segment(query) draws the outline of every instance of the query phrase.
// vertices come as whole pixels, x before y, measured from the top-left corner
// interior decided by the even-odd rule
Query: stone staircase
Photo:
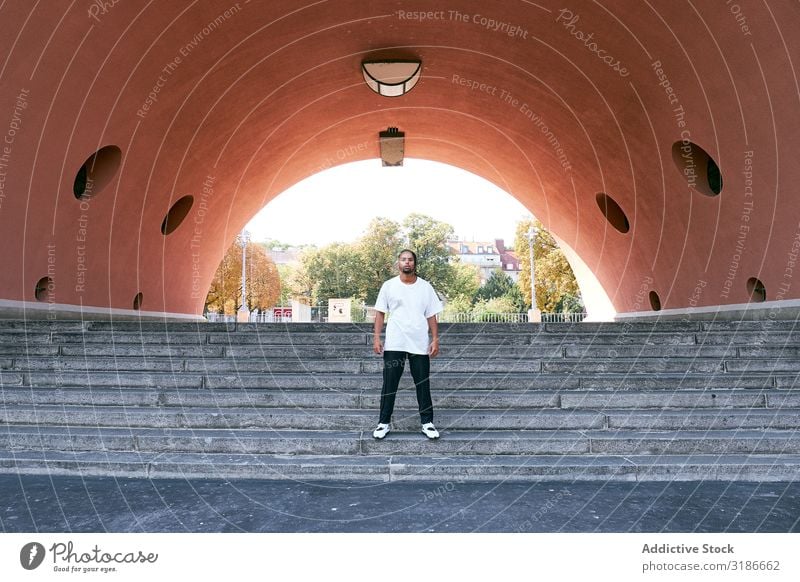
[[[405,373],[390,436],[379,442],[370,437],[377,419],[382,360],[371,353],[371,326],[364,324],[270,324],[43,321],[0,321],[0,472],[9,473],[160,477],[253,478],[276,479],[537,481],[541,480],[693,480],[788,481],[800,478],[800,329],[795,321],[753,322],[674,322],[607,324],[442,324],[442,355],[432,362],[432,383],[436,424],[443,438],[430,442],[421,434],[410,373]]]

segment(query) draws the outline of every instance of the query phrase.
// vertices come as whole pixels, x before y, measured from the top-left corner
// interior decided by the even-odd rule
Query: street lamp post
[[[536,237],[539,232],[538,228],[532,225],[528,229],[527,235],[529,240],[530,260],[530,270],[531,300],[531,308],[528,312],[528,322],[541,323],[541,312],[537,307],[535,285],[535,273],[534,250],[534,245]]]
[[[250,239],[250,234],[247,230],[243,230],[240,236],[240,242],[242,249],[242,299],[240,308],[237,315],[237,322],[248,322],[250,314],[246,304],[246,247]]]

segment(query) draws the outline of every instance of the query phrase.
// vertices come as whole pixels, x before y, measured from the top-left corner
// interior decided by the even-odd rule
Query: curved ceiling
[[[800,42],[791,31],[800,18],[797,3],[627,1],[604,4],[575,0],[569,10],[556,2],[512,0],[488,4],[459,0],[432,10],[428,1],[245,1],[38,3],[16,0],[0,7],[0,203],[0,236],[4,250],[0,306],[50,305],[200,314],[206,289],[224,252],[244,224],[276,194],[329,165],[379,157],[378,132],[392,126],[406,133],[405,155],[455,165],[487,178],[520,200],[592,270],[618,312],[796,299],[800,290],[791,280],[800,238],[800,212],[796,203],[799,87],[794,62],[800,62]],[[385,98],[368,89],[361,71],[363,60],[421,59],[422,79],[403,97]]]

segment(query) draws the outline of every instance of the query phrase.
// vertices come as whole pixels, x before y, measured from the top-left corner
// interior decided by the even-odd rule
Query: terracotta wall
[[[251,216],[287,187],[329,165],[378,157],[377,132],[394,125],[406,133],[406,156],[447,162],[486,177],[519,199],[577,253],[598,278],[618,312],[650,310],[656,300],[662,309],[799,298],[800,282],[793,281],[795,253],[800,245],[800,207],[797,203],[800,87],[795,67],[800,51],[795,29],[800,12],[796,2],[619,1],[604,7],[590,1],[522,3],[455,0],[433,11],[429,2],[339,0],[314,4],[288,1],[116,2],[32,2],[12,0],[0,7],[0,244],[3,250],[0,297],[4,302],[52,303],[189,314],[201,312],[206,289],[226,247]],[[360,61],[376,54],[419,57],[423,63],[423,80],[405,97],[390,99],[373,94],[361,79]],[[104,149],[82,200],[75,196],[75,178],[87,158]],[[723,185],[718,195],[708,183],[706,153],[720,169]],[[163,225],[170,207],[185,196],[183,222],[175,214]]]

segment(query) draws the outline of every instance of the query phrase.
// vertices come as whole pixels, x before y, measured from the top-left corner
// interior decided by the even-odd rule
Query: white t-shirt
[[[384,351],[403,351],[414,354],[427,354],[429,346],[428,327],[428,318],[441,312],[443,308],[433,288],[427,281],[418,277],[413,284],[404,284],[398,276],[386,281],[381,288],[375,306],[376,311],[390,314],[386,329]]]

